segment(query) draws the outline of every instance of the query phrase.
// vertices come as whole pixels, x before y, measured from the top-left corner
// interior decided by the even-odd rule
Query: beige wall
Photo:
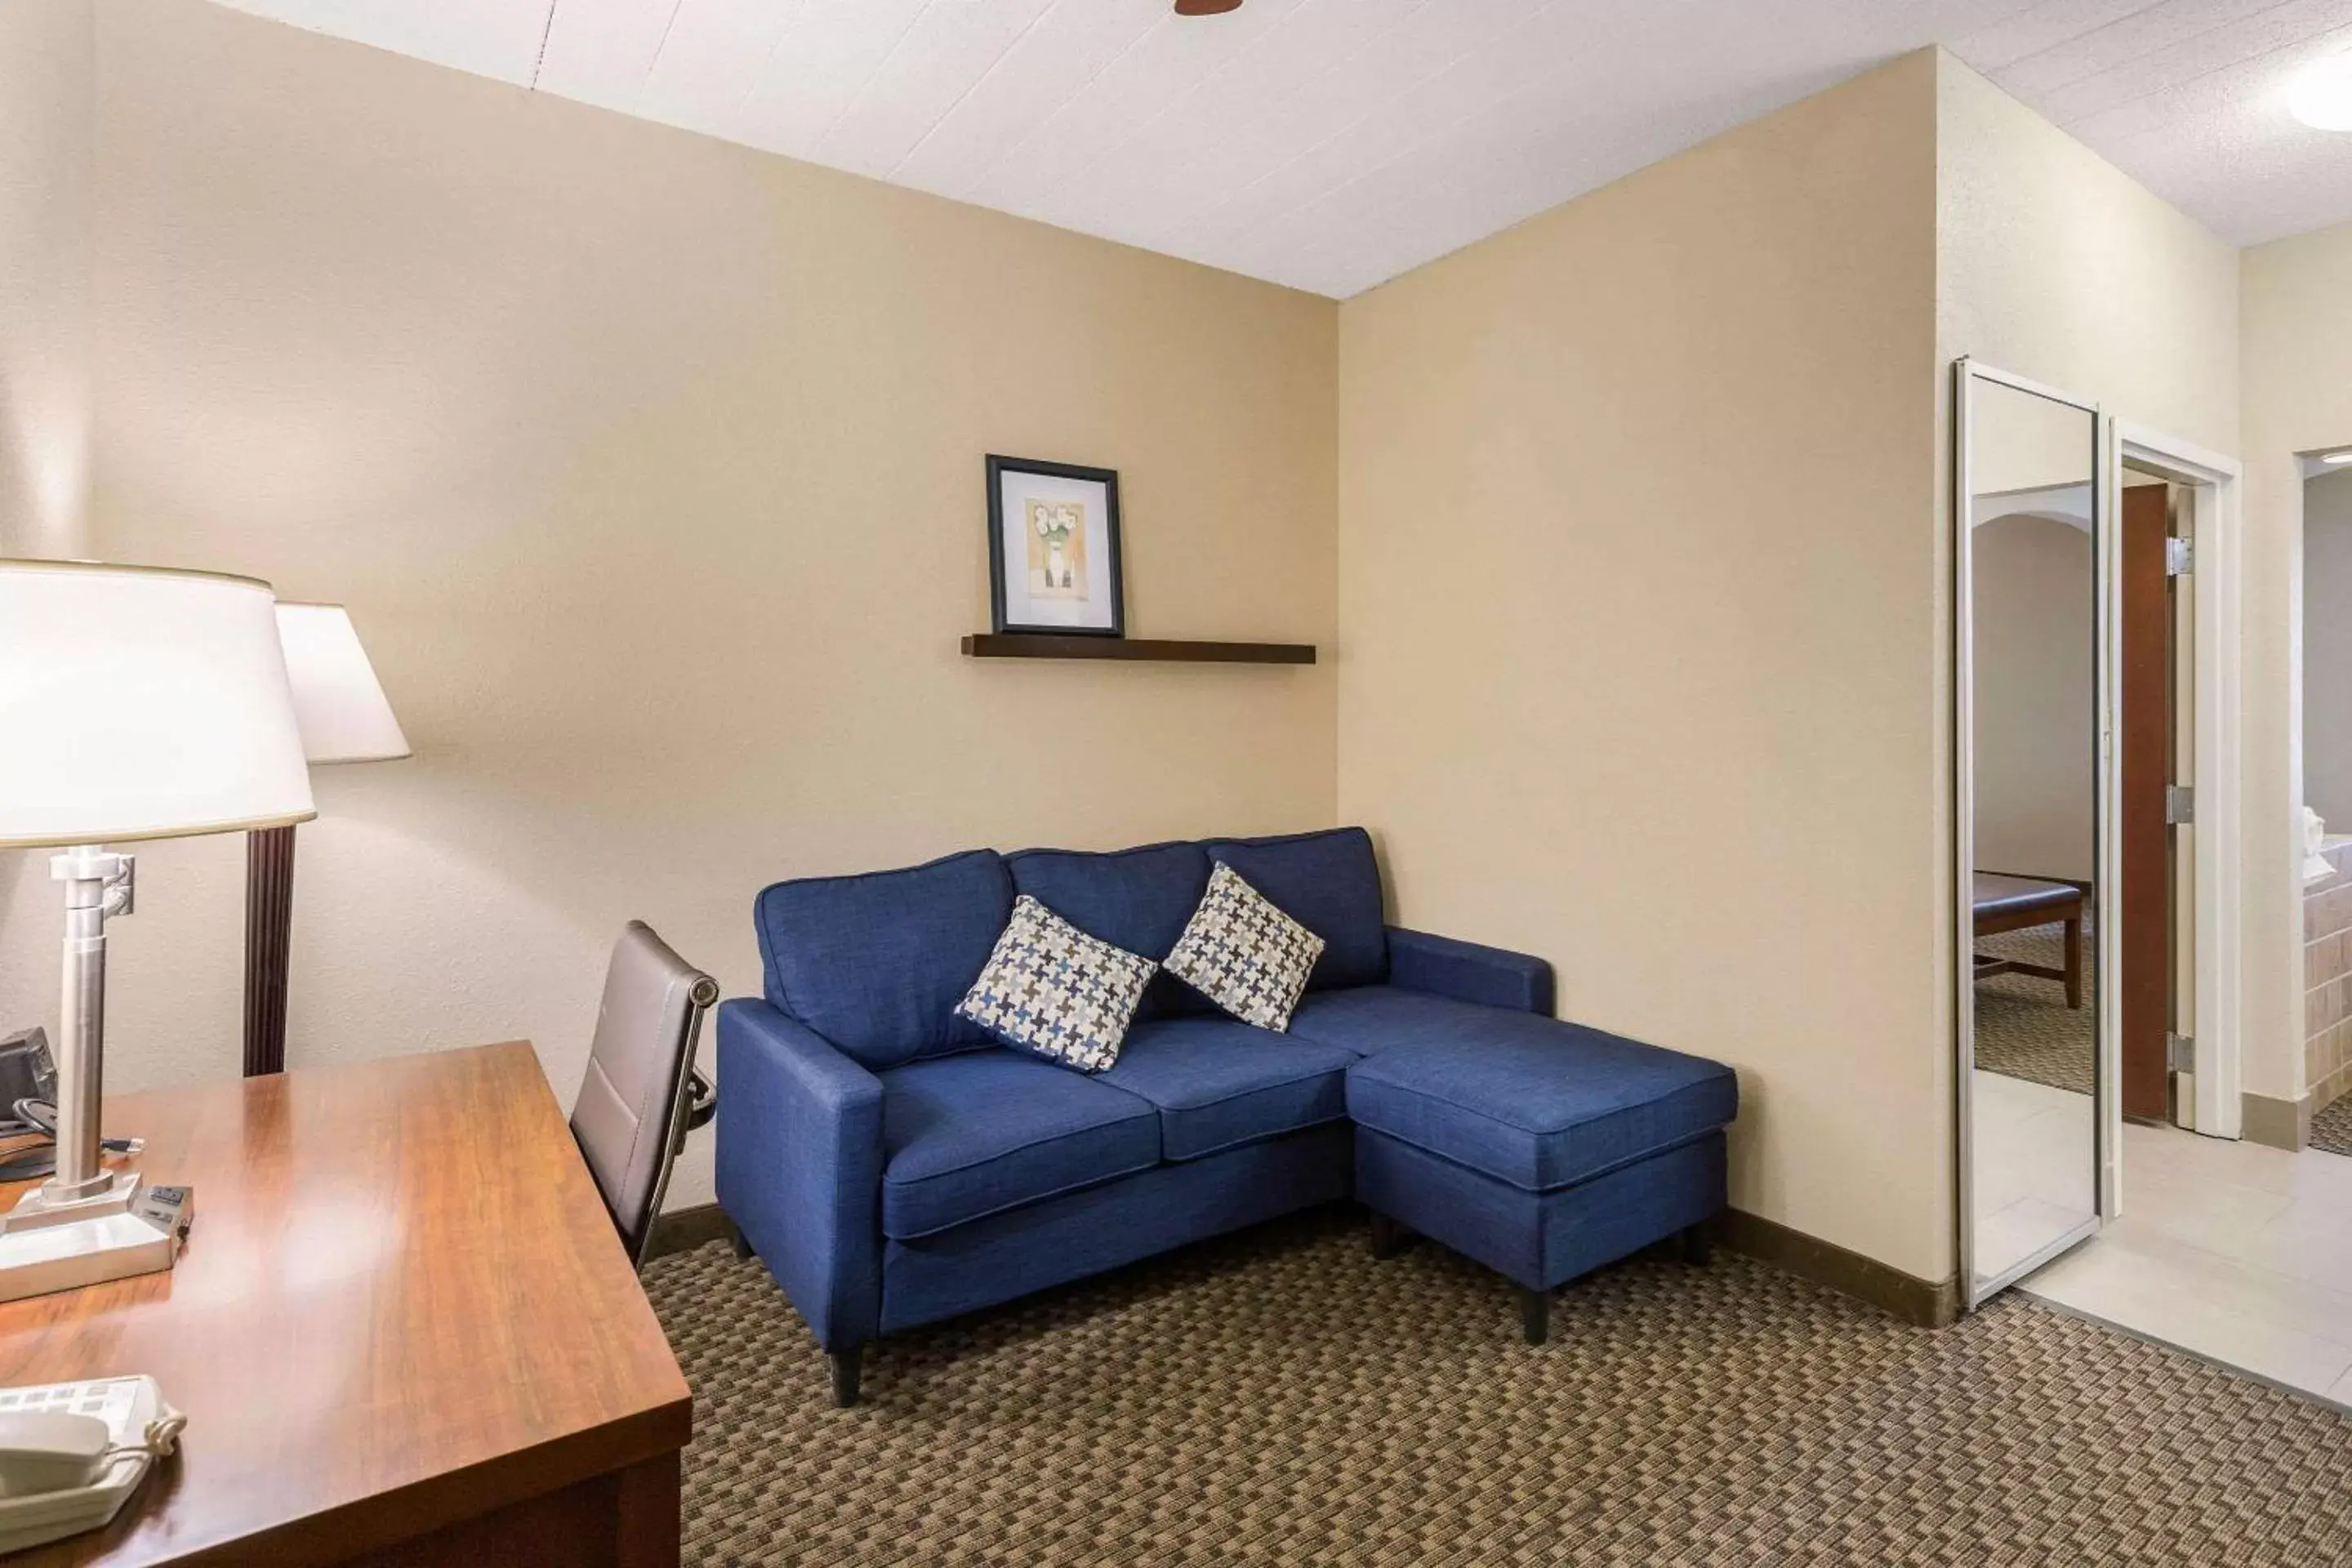
[[[0,556],[71,557],[89,552],[85,529],[90,405],[89,329],[91,103],[94,37],[89,0],[6,0],[0,4]],[[0,852],[0,1035],[37,1022],[53,1026],[62,903],[44,853]]]
[[[606,945],[625,918],[645,917],[738,994],[758,988],[750,901],[774,878],[898,864],[978,843],[1114,846],[1167,836],[1313,827],[1333,820],[1334,669],[997,663],[961,659],[957,637],[987,624],[982,458],[990,450],[1118,467],[1122,475],[1131,633],[1334,641],[1336,308],[1330,301],[706,140],[182,0],[101,0],[98,37],[96,525],[107,555],[255,573],[291,596],[347,602],[415,748],[414,761],[318,772],[319,819],[299,832],[289,1057],[297,1064],[530,1036],[567,1100],[583,1066]],[[118,1085],[224,1077],[238,1060],[241,844],[225,838],[154,845],[142,855],[140,912],[116,925],[109,1068]],[[707,1197],[707,1152],[698,1140],[671,1201]]]
[[[1938,51],[1937,226],[1937,338],[1942,359],[1966,354],[2102,405],[2105,409],[2226,455],[2237,451],[2237,265],[2235,250],[1956,59]]]
[[[1985,870],[2089,882],[2095,879],[2094,563],[2089,532],[2064,521],[2030,515],[2008,515],[1981,523],[1974,530],[1976,866]]]
[[[2245,1002],[2248,1022],[2247,1090],[2290,1100],[2303,1095],[2305,1069],[2292,1050],[2253,1048],[2299,1037],[2304,1027],[2300,864],[2304,745],[2298,716],[2307,673],[2303,657],[2304,486],[2296,454],[2352,443],[2352,321],[2343,305],[2352,285],[2352,225],[2249,248],[2242,256],[2244,463],[2243,726],[2245,734],[2246,950],[2273,959],[2250,981]]]
[[[1934,61],[1920,54],[1766,118],[1349,301],[1341,307],[1340,812],[1381,835],[1404,922],[1536,951],[1557,963],[1564,1016],[1736,1064],[1746,1097],[1733,1137],[1737,1205],[1931,1279],[1952,1273],[1946,1006],[1937,992],[1935,640],[1939,635],[1928,456],[1935,375]]]
[[[1929,51],[1792,107],[1342,306],[1340,811],[1383,832],[1402,919],[1532,946],[1561,965],[1564,1012],[1736,1062],[1748,1097],[1735,1139],[1735,1202],[1929,1279],[1951,1272],[1950,559],[1948,362],[1969,353],[2226,454],[2237,450],[2237,261],[2231,248],[1948,57]],[[1758,473],[1806,474],[1801,516]]]
[[[2331,833],[2352,832],[2352,471],[2334,471],[2310,479],[2303,486],[2304,523],[2303,668],[2304,781],[2306,804],[2331,822]]]
[[[89,0],[9,0],[0,7],[0,555],[68,556],[82,548],[89,416],[90,169],[94,125],[91,106],[94,39]]]

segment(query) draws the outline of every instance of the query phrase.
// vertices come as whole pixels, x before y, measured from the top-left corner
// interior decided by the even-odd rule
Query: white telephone
[[[164,1403],[152,1377],[136,1375],[81,1383],[0,1389],[0,1553],[12,1552],[107,1524],[136,1489],[156,1458],[172,1453],[186,1418]]]

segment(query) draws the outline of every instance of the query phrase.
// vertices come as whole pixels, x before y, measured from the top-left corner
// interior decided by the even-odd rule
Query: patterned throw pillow
[[[1277,1032],[1284,1032],[1326,942],[1277,908],[1224,862],[1216,862],[1204,896],[1163,966],[1236,1018]]]
[[[1114,1065],[1146,985],[1158,967],[1153,962],[1087,935],[1049,910],[1033,896],[1018,898],[1013,914],[979,977],[955,1010],[1005,1042],[1093,1074]]]

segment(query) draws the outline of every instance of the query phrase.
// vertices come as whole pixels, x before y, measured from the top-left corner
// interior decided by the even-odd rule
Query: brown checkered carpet
[[[2310,1146],[2336,1155],[2352,1156],[2352,1095],[2345,1095],[2329,1103],[2313,1117],[2310,1133]]]
[[[869,1355],[865,1406],[833,1411],[814,1343],[762,1268],[716,1243],[654,1263],[646,1279],[696,1393],[696,1436],[686,1463],[687,1562],[698,1564],[2316,1564],[2352,1562],[2352,1421],[2171,1352],[2010,1297],[1957,1329],[1929,1333],[1757,1263],[1723,1254],[1706,1269],[1639,1259],[1569,1287],[1555,1304],[1553,1344],[1524,1346],[1507,1284],[1431,1245],[1375,1265],[1359,1215],[1342,1208],[1283,1222],[971,1319],[890,1340]]]
[[[2085,928],[2084,1005],[2079,1010],[2066,1007],[2063,983],[2015,973],[1976,982],[1976,1065],[1981,1068],[2074,1092],[2092,1094],[2096,1048],[2095,938]],[[2063,964],[2063,927],[2053,925],[1978,938],[1976,947],[1981,952],[2057,967]]]

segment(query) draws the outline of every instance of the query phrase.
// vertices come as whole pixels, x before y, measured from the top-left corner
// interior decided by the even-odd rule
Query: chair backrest
[[[694,1056],[704,1016],[719,996],[713,979],[685,962],[647,926],[633,920],[616,941],[608,967],[590,1058],[570,1124],[634,1264],[642,1265],[675,1156],[688,1131]]]

